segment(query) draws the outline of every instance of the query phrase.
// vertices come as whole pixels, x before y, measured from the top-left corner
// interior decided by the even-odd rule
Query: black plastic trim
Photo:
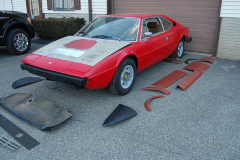
[[[32,66],[26,64],[22,64],[20,65],[22,70],[26,70],[31,73],[39,76],[44,77],[51,80],[56,81],[67,83],[72,83],[77,85],[78,86],[85,86],[87,83],[87,78],[81,78],[64,74],[47,70]]]
[[[192,41],[192,37],[188,37],[186,41],[186,43],[188,43]]]

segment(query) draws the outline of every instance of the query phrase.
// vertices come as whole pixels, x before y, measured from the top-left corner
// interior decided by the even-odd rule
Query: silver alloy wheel
[[[121,83],[122,88],[126,89],[126,88],[130,87],[133,81],[134,77],[134,70],[132,66],[130,65],[126,65],[123,69],[121,73],[120,83]]]
[[[28,39],[26,35],[22,33],[19,33],[15,35],[13,39],[13,43],[16,50],[21,51],[25,51],[27,49],[28,45]]]
[[[177,53],[178,57],[181,57],[183,53],[183,45],[184,45],[182,41],[180,41],[178,47],[178,52]]]

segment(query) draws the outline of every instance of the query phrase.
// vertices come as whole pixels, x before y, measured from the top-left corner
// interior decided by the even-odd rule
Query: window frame
[[[141,25],[141,18],[131,17],[120,17],[123,18],[134,18],[138,19],[138,29],[136,39],[135,41],[124,41],[127,42],[138,42],[139,32]],[[87,27],[98,18],[103,17],[109,17],[107,16],[102,16],[95,18],[95,19],[86,25],[78,31],[77,31],[75,35],[77,36],[78,32],[80,32],[86,28]],[[115,17],[119,17],[121,16],[117,16]],[[110,16],[113,17],[115,16]],[[96,38],[99,39],[101,38]],[[122,39],[121,41],[123,41]],[[141,29],[142,31],[142,28]]]
[[[164,30],[166,32],[166,31],[169,31],[172,27],[173,24],[172,24],[173,23],[168,20],[165,18],[161,16],[159,16],[159,18],[161,22]],[[172,25],[170,27],[168,30],[165,30],[165,28],[163,24],[162,19],[163,19],[167,21]],[[161,19],[161,18],[163,18]],[[160,17],[161,17],[161,18]]]
[[[161,25],[163,29],[163,31],[156,34],[157,33],[153,34],[152,38],[153,37],[156,36],[165,32],[165,30],[162,23],[161,19],[159,17],[161,16],[156,16],[152,17],[147,17],[142,19],[141,33],[140,40],[141,41],[146,39],[148,37],[143,36],[146,37],[142,39],[142,33],[143,25],[143,21],[146,19],[157,18],[161,24]]]
[[[75,5],[74,0],[73,1],[73,9],[64,9],[64,0],[62,0],[62,4],[63,8],[61,9],[56,9],[55,4],[55,0],[53,0],[53,8],[52,6],[54,12],[55,11],[74,11],[75,9]]]

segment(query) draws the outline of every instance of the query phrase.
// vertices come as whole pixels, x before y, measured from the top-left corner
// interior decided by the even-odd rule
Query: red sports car
[[[136,73],[141,71],[170,56],[182,58],[183,54],[185,42],[190,42],[192,38],[188,37],[189,29],[168,17],[156,14],[119,14],[113,15],[102,16],[94,20],[84,27],[73,36],[68,36],[60,39],[32,53],[23,59],[22,69],[51,80],[75,84],[78,86],[83,86],[89,89],[99,89],[107,87],[113,94],[123,95],[127,94],[133,87],[136,77]]]

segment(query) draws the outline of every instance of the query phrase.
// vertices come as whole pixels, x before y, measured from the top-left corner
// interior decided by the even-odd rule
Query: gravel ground
[[[59,127],[52,131],[48,132],[39,130],[35,127],[17,118],[1,107],[0,108],[0,113],[10,120],[41,143],[35,148],[28,150],[22,147],[16,151],[11,151],[4,147],[0,147],[0,156],[2,160],[17,159],[97,159],[182,159],[240,159],[240,89],[240,62],[236,61],[219,59],[214,58],[214,64],[209,64],[210,68],[204,72],[200,78],[185,92],[180,89],[176,89],[176,86],[181,80],[166,88],[172,93],[163,98],[155,99],[150,103],[151,111],[147,111],[144,107],[144,102],[152,96],[162,94],[156,91],[141,91],[140,88],[147,87],[175,70],[181,70],[187,64],[175,64],[164,62],[160,62],[142,72],[138,73],[136,81],[132,91],[125,96],[116,96],[109,93],[107,89],[96,90],[80,89],[75,89],[74,86],[62,83],[57,83],[58,89],[50,89],[46,87],[45,81],[43,81],[14,90],[11,86],[14,80],[32,75],[26,71],[22,71],[19,66],[24,57],[35,50],[43,46],[43,44],[37,44],[33,43],[31,49],[28,54],[19,56],[9,55],[4,47],[0,47],[0,97],[5,97],[14,93],[33,93],[37,96],[54,102],[67,108],[68,111],[74,115],[71,118]],[[139,114],[137,116],[115,125],[108,127],[103,127],[102,124],[107,117],[119,104],[123,104],[132,108]],[[183,59],[195,58],[199,59],[204,57],[186,54]],[[54,87],[56,82],[47,82],[48,87]],[[5,131],[0,128],[0,134],[5,134],[10,137]]]

